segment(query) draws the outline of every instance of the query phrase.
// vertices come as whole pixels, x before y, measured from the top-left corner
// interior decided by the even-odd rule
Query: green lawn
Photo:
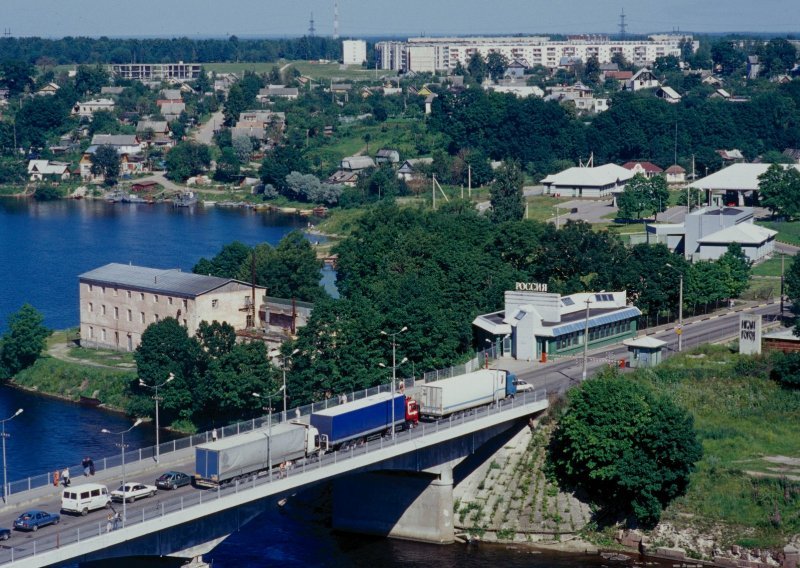
[[[782,260],[780,256],[776,256],[756,265],[752,269],[752,274],[757,276],[780,277],[782,272]],[[784,264],[784,271],[787,271],[792,261],[791,257],[785,259]]]
[[[704,450],[704,456],[692,478],[687,494],[673,503],[666,512],[665,519],[680,527],[687,525],[703,528],[717,527],[722,530],[722,546],[736,542],[748,546],[782,546],[792,534],[800,533],[800,482],[784,476],[800,475],[800,466],[782,466],[763,459],[771,456],[800,457],[800,389],[784,389],[767,377],[768,361],[762,357],[739,356],[725,346],[707,346],[700,351],[669,359],[655,372],[648,371],[637,373],[636,378],[645,381],[691,412]],[[774,518],[776,510],[782,517],[776,522]]]
[[[777,240],[791,244],[800,246],[800,221],[783,222],[767,221],[760,221],[756,224],[778,231]]]

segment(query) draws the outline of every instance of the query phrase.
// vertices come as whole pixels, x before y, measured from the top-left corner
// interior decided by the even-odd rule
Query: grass
[[[345,209],[337,208],[329,211],[329,216],[316,225],[316,229],[326,234],[331,235],[344,236],[350,234],[355,227],[356,223],[366,212],[365,208],[351,209]]]
[[[671,358],[656,370],[636,373],[635,377],[646,382],[691,412],[704,450],[704,456],[692,478],[687,494],[674,502],[665,513],[665,519],[681,527],[688,524],[700,529],[723,528],[722,545],[737,543],[763,547],[780,546],[800,530],[800,482],[783,479],[760,478],[750,475],[746,471],[767,472],[771,465],[761,458],[776,455],[800,458],[800,389],[783,389],[767,377],[767,358],[741,356],[722,346],[704,346],[700,358],[685,355]],[[775,511],[780,512],[780,521],[776,522]]]
[[[106,405],[123,410],[127,404],[127,384],[135,378],[135,372],[100,368],[62,361],[45,355],[37,360],[35,364],[16,375],[15,382],[19,385],[76,401],[82,396],[100,399]]]
[[[788,221],[784,222],[774,221],[759,221],[758,224],[779,232],[776,236],[776,240],[795,245],[800,246],[800,221]]]
[[[97,349],[88,349],[81,347],[72,347],[68,349],[68,356],[92,363],[98,363],[112,367],[118,367],[122,369],[129,369],[135,367],[135,364],[132,352],[125,352]]]
[[[752,267],[752,274],[755,276],[780,277],[782,272],[782,261],[780,257],[773,257]],[[788,270],[791,259],[784,264],[784,270]]]

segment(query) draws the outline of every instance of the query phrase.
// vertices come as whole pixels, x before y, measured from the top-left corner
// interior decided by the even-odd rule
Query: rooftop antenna
[[[308,32],[310,37],[314,37],[316,29],[315,30],[315,25],[313,12],[311,12],[311,13]]]
[[[3,34],[6,38],[11,36],[11,28],[4,28]]]
[[[333,34],[333,38],[334,40],[339,38],[339,5],[338,0],[334,0],[334,11]]]
[[[620,21],[618,25],[619,29],[620,35],[621,40],[625,40],[626,36],[627,25],[625,21],[626,16],[624,13],[624,8],[622,8],[620,16]]]

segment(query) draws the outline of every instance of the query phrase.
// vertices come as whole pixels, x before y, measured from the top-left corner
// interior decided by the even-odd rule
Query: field
[[[369,70],[359,66],[343,66],[338,63],[315,63],[307,61],[290,61],[283,60],[276,62],[249,62],[227,63],[204,63],[204,69],[218,73],[235,73],[240,74],[246,71],[253,71],[257,73],[269,73],[275,65],[280,68],[289,65],[295,67],[302,75],[310,77],[315,80],[327,82],[331,81],[360,80],[375,80],[375,70]],[[380,78],[386,74],[386,70],[379,70]]]
[[[757,224],[778,231],[776,238],[778,240],[786,243],[800,246],[800,221],[787,222],[765,221],[761,221]]]
[[[674,502],[665,512],[665,519],[680,528],[695,527],[703,532],[717,534],[718,545],[738,544],[750,547],[780,546],[800,530],[800,420],[800,390],[784,389],[767,377],[769,365],[767,357],[740,356],[724,346],[707,346],[701,350],[668,360],[655,372],[646,371],[635,375],[691,412],[704,449],[704,456],[695,472],[687,495]]]

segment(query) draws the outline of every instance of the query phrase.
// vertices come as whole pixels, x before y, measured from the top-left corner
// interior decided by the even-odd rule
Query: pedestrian
[[[122,519],[121,517],[121,513],[117,512],[113,515],[113,528],[114,530],[118,529]]]
[[[115,515],[113,513],[109,512],[107,516],[106,533],[110,533],[113,527],[113,523]]]
[[[218,439],[218,434],[216,429],[215,426],[212,430],[211,434],[212,442],[216,442]]]
[[[281,479],[285,477],[286,471],[286,462],[281,462],[280,466],[279,479]]]
[[[297,407],[295,411],[296,419],[300,419],[301,417],[301,411],[299,407]]]
[[[88,462],[89,470],[90,475],[94,476],[95,474],[95,466],[93,461],[92,458],[88,458]]]
[[[84,474],[84,476],[89,476],[90,471],[89,464],[89,459],[90,458],[86,457],[82,460],[81,464],[83,468]]]
[[[61,478],[63,482],[64,487],[68,487],[70,484],[70,479],[69,468],[65,467],[62,472],[61,474]]]
[[[53,485],[57,487],[59,486],[59,472],[58,470],[54,472],[53,477]]]

